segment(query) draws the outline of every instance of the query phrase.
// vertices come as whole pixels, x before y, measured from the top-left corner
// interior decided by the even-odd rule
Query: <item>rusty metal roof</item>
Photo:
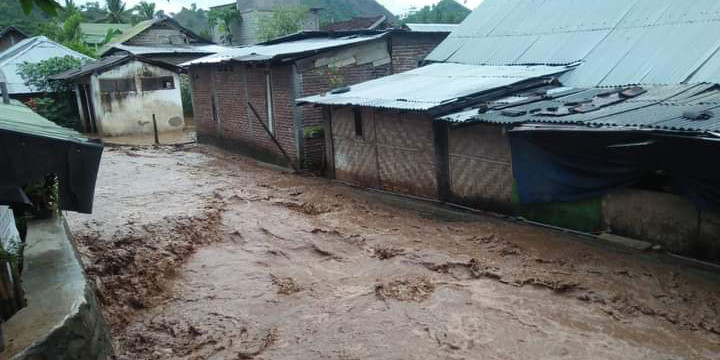
[[[564,84],[577,87],[618,86],[633,84],[661,85],[684,83],[720,82],[720,43],[715,36],[707,35],[720,33],[720,2],[713,0],[615,0],[592,1],[582,0],[485,0],[454,32],[426,58],[430,61],[485,65],[539,64],[565,64],[579,61],[583,64],[562,78]]]
[[[334,37],[330,36],[305,38],[299,40],[257,45],[245,47],[226,48],[222,51],[215,54],[204,57],[183,63],[179,66],[190,66],[204,64],[212,64],[233,61],[242,62],[269,61],[282,58],[292,59],[298,57],[347,46],[371,41],[379,39],[386,35],[386,33],[375,33],[366,35],[354,35]]]
[[[568,66],[480,66],[446,63],[428,65],[411,71],[381,78],[348,87],[344,92],[334,92],[303,98],[298,101],[300,104],[309,103],[327,105],[351,105],[390,109],[422,111],[453,103],[468,97],[503,88],[530,80],[556,76],[569,70]]]
[[[720,87],[712,84],[695,84],[693,85],[678,85],[643,87],[644,93],[631,98],[620,96],[614,101],[609,101],[624,88],[609,89],[605,88],[580,89],[576,88],[556,88],[555,93],[561,96],[553,96],[551,92],[541,94],[531,93],[486,103],[486,107],[471,109],[448,115],[440,119],[455,123],[466,123],[477,122],[507,125],[530,124],[548,124],[579,125],[590,127],[639,128],[679,131],[704,132],[720,132]],[[578,110],[574,107],[584,105],[584,110]],[[594,108],[593,103],[600,104]]]

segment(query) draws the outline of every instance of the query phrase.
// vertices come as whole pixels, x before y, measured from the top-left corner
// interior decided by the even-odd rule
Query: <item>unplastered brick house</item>
[[[340,91],[346,86],[415,68],[428,53],[447,36],[448,32],[430,33],[414,33],[406,31],[384,32],[358,32],[346,33],[304,32],[251,47],[235,48],[183,64],[188,70],[192,80],[194,114],[199,142],[215,144],[226,149],[248,154],[263,161],[299,168],[322,169],[325,160],[324,144],[323,109],[297,106],[296,99],[333,90]]]

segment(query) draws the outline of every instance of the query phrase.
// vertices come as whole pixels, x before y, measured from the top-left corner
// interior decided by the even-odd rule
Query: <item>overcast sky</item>
[[[189,8],[191,3],[196,3],[198,7],[206,9],[211,6],[231,3],[232,0],[160,0],[155,1],[157,10],[163,9],[166,13],[177,12],[184,6]],[[420,7],[438,2],[440,0],[376,0],[382,4],[389,10],[395,14],[402,14],[407,12],[412,6]],[[458,2],[463,3],[466,7],[473,9],[483,0],[458,0]],[[130,8],[142,0],[125,0]],[[81,0],[76,3],[84,3],[92,0]],[[93,0],[98,1],[103,4],[105,0]],[[146,1],[153,2],[148,0]]]

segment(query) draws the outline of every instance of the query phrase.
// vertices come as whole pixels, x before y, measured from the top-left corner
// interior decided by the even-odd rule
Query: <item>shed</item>
[[[425,68],[349,87],[347,92],[302,98],[299,103],[311,103],[327,108],[326,127],[333,130],[327,141],[336,179],[483,209],[519,215],[538,221],[584,231],[611,229],[615,234],[654,241],[677,253],[720,258],[720,244],[715,240],[720,233],[716,174],[697,162],[660,163],[672,150],[701,152],[712,158],[716,150],[715,94],[720,80],[718,42],[706,35],[720,30],[719,6],[715,1],[647,0],[613,0],[591,3],[568,0],[486,0],[427,57]],[[503,76],[503,71],[527,67],[534,69],[569,67],[550,76],[531,77],[519,86],[492,82],[481,96],[466,94],[457,98],[447,91],[487,83],[486,77]],[[608,177],[598,165],[593,170],[567,167],[583,155],[627,164],[625,177]],[[486,76],[461,82],[453,73],[443,70],[430,79],[418,80],[424,72],[460,64]],[[385,122],[394,128],[390,135],[373,135]],[[403,156],[389,156],[395,149],[411,149]],[[406,136],[421,128],[425,129],[422,137]],[[357,129],[374,127],[370,137]],[[617,145],[624,155],[618,157],[610,145]],[[643,149],[642,156],[627,149]],[[371,161],[374,156],[386,162]],[[679,187],[669,185],[672,178]]]
[[[49,39],[43,36],[38,36],[23,40],[0,54],[0,78],[4,78],[8,88],[9,93],[14,97],[21,97],[40,93],[39,90],[28,87],[18,72],[18,66],[25,62],[35,63],[55,57],[72,56],[80,59],[91,60],[91,58],[68,48]]]
[[[114,136],[140,134],[150,134],[154,132],[153,118],[159,132],[179,131],[185,127],[178,75],[183,69],[162,62],[126,54],[107,56],[87,65],[50,77],[56,81],[68,81],[74,83],[80,114],[86,131],[105,136]]]
[[[406,39],[405,32],[372,32],[303,32],[254,46],[235,48],[183,64],[192,76],[194,109],[199,141],[211,143],[252,155],[265,161],[298,167],[317,169],[324,165],[324,146],[321,109],[296,107],[295,100],[301,97],[316,94],[416,67],[419,62],[442,38],[430,36]]]
[[[174,65],[208,55],[224,49],[222,47],[214,46],[212,42],[189,30],[170,17],[160,17],[154,19],[142,21],[114,38],[100,49],[99,54],[105,56],[120,54],[130,54],[168,63]]]
[[[8,26],[0,31],[0,53],[4,51],[18,43],[23,40],[29,38],[27,34],[22,31],[14,26]]]

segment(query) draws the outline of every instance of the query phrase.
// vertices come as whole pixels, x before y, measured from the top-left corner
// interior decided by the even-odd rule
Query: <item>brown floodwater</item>
[[[106,320],[112,328],[117,359],[654,359],[720,359],[720,286],[716,276],[631,253],[620,253],[589,244],[565,234],[479,214],[464,222],[436,219],[410,208],[393,207],[355,189],[320,178],[293,175],[203,146],[108,149],[102,161],[94,215],[67,214],[89,275],[95,284]]]

